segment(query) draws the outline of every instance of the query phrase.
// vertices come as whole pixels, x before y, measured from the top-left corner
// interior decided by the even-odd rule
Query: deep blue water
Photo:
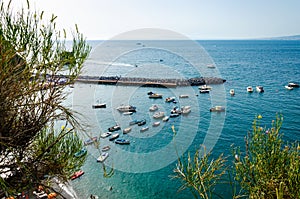
[[[283,87],[290,81],[300,83],[300,41],[242,40],[240,41],[198,41],[194,43],[183,41],[143,41],[138,43],[135,41],[91,42],[94,50],[85,65],[84,74],[91,75],[115,75],[141,77],[172,78],[188,78],[198,76],[218,76],[227,80],[223,85],[214,85],[210,94],[199,94],[197,87],[169,88],[154,88],[80,84],[76,84],[72,97],[73,108],[84,116],[83,122],[86,126],[87,134],[82,137],[97,136],[116,123],[120,124],[122,128],[126,128],[130,120],[146,118],[149,130],[143,133],[139,133],[140,127],[135,126],[129,134],[120,136],[131,140],[131,144],[127,146],[118,146],[105,139],[100,139],[100,147],[109,144],[112,148],[109,152],[110,156],[105,162],[107,169],[114,168],[114,175],[109,178],[104,178],[102,164],[95,162],[101,151],[93,146],[88,146],[89,155],[83,169],[86,173],[80,178],[71,182],[79,198],[88,198],[90,194],[95,194],[102,198],[193,198],[189,191],[177,192],[181,182],[170,179],[176,164],[177,152],[180,156],[188,151],[193,152],[203,144],[212,151],[215,157],[222,153],[226,156],[232,155],[230,145],[243,146],[245,136],[251,129],[253,119],[260,113],[263,117],[260,122],[262,126],[270,126],[277,113],[281,113],[284,118],[282,130],[286,141],[299,141],[300,135],[300,89],[287,90]],[[171,96],[177,97],[177,106],[191,105],[192,111],[189,115],[171,119],[155,128],[150,125],[154,120],[148,109],[154,103],[159,105],[160,109],[167,113],[175,104],[164,103],[164,99],[149,99],[146,93],[151,90],[163,94],[164,98]],[[124,116],[114,109],[121,104],[131,104],[137,107],[137,112],[130,116]],[[265,93],[246,93],[246,87],[251,85],[254,89],[258,84],[264,87]],[[210,113],[209,108],[216,105],[222,105],[226,107],[226,113]],[[98,101],[107,103],[107,109],[95,110],[90,106]],[[225,185],[217,188],[226,198],[230,198],[230,192]],[[178,98],[179,94],[189,94],[190,98],[182,99]],[[228,92],[234,88],[236,95],[232,98]],[[215,69],[207,68],[211,64],[216,65]],[[173,125],[177,134],[171,130]]]

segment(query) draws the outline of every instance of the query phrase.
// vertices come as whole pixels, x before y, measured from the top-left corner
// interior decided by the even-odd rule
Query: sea
[[[269,129],[278,114],[284,118],[281,132],[285,141],[289,142],[300,141],[300,87],[289,91],[284,87],[290,82],[300,83],[300,40],[201,40],[197,41],[185,40],[113,40],[111,41],[87,41],[92,47],[91,55],[84,64],[82,75],[99,77],[104,76],[117,77],[121,80],[126,77],[166,79],[187,79],[195,77],[220,77],[227,81],[223,84],[209,85],[213,89],[207,94],[200,94],[198,86],[175,87],[153,87],[93,84],[94,83],[76,83],[73,88],[69,88],[70,93],[67,104],[73,108],[85,130],[81,135],[83,141],[96,135],[99,139],[99,144],[87,145],[88,152],[87,159],[82,169],[86,174],[70,182],[79,199],[90,198],[91,193],[99,198],[115,199],[126,198],[148,199],[175,198],[185,199],[194,198],[189,189],[178,191],[183,183],[178,179],[174,178],[174,170],[178,164],[178,158],[186,159],[189,152],[192,156],[198,148],[203,153],[212,152],[212,158],[216,158],[221,154],[228,158],[228,166],[233,162],[232,147],[241,147],[242,152],[245,146],[244,139],[248,132],[251,132],[253,120],[260,114],[259,125]],[[118,145],[106,138],[100,138],[100,134],[108,131],[108,128],[117,124],[123,129],[129,127],[129,122],[136,119],[146,119],[147,123],[143,126],[133,125],[130,133],[124,135],[121,130],[112,133],[119,133],[121,138],[130,140],[130,145]],[[149,107],[154,104],[158,105],[158,111],[163,111],[166,115],[170,115],[170,110],[176,107],[191,106],[191,113],[170,119],[166,122],[153,118],[154,112],[149,111]],[[216,187],[215,191],[224,198],[231,198],[231,187],[225,183]],[[122,105],[131,105],[136,107],[136,112],[131,115],[124,115],[115,109]],[[95,161],[101,153],[101,148],[110,145],[109,156],[103,163]],[[147,96],[149,91],[163,95],[163,99],[151,99]],[[210,112],[210,108],[216,106],[225,106],[225,112]],[[97,103],[106,103],[106,108],[98,109],[92,109],[92,105]],[[177,103],[168,103],[164,101],[168,97],[175,97]],[[263,86],[265,92],[259,93],[255,91],[256,86]],[[249,94],[246,90],[247,86],[253,86],[254,92]],[[160,121],[160,125],[156,127],[151,126],[154,121]],[[236,95],[230,96],[229,89],[234,89]],[[146,126],[150,128],[146,131],[140,132],[141,128]],[[188,95],[188,98],[178,98],[183,94]]]

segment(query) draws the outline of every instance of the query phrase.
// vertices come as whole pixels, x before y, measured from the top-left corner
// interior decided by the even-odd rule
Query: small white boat
[[[181,109],[181,113],[184,115],[189,114],[191,111],[191,106],[183,106]]]
[[[247,88],[247,92],[252,93],[253,91],[253,90],[252,86],[248,86]]]
[[[183,95],[179,95],[179,98],[188,98],[190,96],[186,94],[181,94]]]
[[[97,162],[103,162],[108,158],[109,154],[107,152],[104,152],[97,158]]]
[[[140,132],[144,132],[150,129],[149,128],[148,126],[147,126],[142,128],[141,127]]]
[[[121,112],[136,112],[136,107],[129,105],[123,105],[118,107],[117,106],[117,110]]]
[[[164,117],[164,112],[158,112],[154,114],[153,117],[153,118],[158,119]]]
[[[100,135],[101,138],[105,138],[111,135],[113,133],[109,132],[105,132]]]
[[[201,90],[212,90],[212,87],[211,87],[207,85],[203,85],[198,87],[200,91]]]
[[[285,88],[289,90],[293,90],[294,87],[292,87],[288,85],[286,85]]]
[[[202,94],[209,93],[211,91],[209,90],[200,90],[198,91]]]
[[[165,100],[165,102],[173,102],[177,99],[174,97],[167,97]]]
[[[134,113],[132,112],[123,112],[123,115],[132,115]]]
[[[123,134],[125,134],[129,133],[132,129],[133,128],[129,127],[124,129],[123,130]]]
[[[156,127],[160,125],[160,122],[158,121],[156,122],[155,122],[151,125],[154,127]]]
[[[264,90],[262,86],[256,86],[256,91],[260,93],[264,92]]]
[[[211,107],[210,112],[225,112],[225,107],[221,106],[216,106],[212,108]]]
[[[169,116],[165,116],[162,120],[163,122],[167,122],[169,120]]]
[[[149,108],[149,111],[154,111],[158,110],[158,105],[154,104]]]
[[[234,89],[230,89],[230,95],[233,96],[235,95],[235,93]]]
[[[104,152],[110,150],[110,146],[108,145],[107,145],[102,148],[102,152]]]
[[[289,85],[287,86],[295,88],[299,88],[299,84],[291,82],[287,84]]]
[[[117,134],[113,134],[109,139],[109,141],[112,141],[119,137],[119,133],[115,133]]]

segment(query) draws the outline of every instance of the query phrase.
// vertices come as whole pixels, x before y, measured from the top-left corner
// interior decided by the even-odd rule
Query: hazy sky
[[[300,0],[193,0],[91,0],[29,0],[33,9],[42,10],[49,14],[54,14],[58,16],[57,23],[60,28],[72,29],[75,23],[78,24],[80,30],[89,40],[94,39],[109,39],[112,37],[124,32],[142,28],[159,28],[171,30],[182,34],[192,39],[228,39],[255,38],[279,36],[300,34]],[[15,2],[27,2],[23,0],[12,0]]]

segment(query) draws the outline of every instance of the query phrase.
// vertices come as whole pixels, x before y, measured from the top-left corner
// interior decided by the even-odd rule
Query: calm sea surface
[[[186,155],[188,150],[193,152],[203,144],[213,151],[214,157],[224,152],[225,156],[231,155],[230,145],[244,146],[244,137],[251,128],[252,120],[260,113],[263,117],[260,122],[262,126],[270,126],[277,113],[281,113],[284,118],[282,130],[285,139],[289,141],[300,140],[300,89],[288,90],[283,87],[289,82],[300,82],[300,41],[199,41],[195,42],[177,41],[136,41],[90,42],[93,47],[92,55],[85,64],[83,75],[101,76],[142,77],[159,78],[163,79],[172,78],[184,79],[199,76],[214,76],[223,78],[227,80],[223,85],[212,85],[212,90],[210,94],[200,94],[197,87],[158,88],[88,84],[76,84],[70,97],[70,105],[83,116],[81,121],[86,125],[87,133],[81,137],[86,140],[90,136],[98,136],[117,123],[124,129],[129,126],[129,121],[136,119],[146,119],[150,130],[140,133],[140,126],[133,126],[132,131],[124,136],[120,130],[120,137],[131,140],[131,144],[127,146],[117,145],[107,139],[100,139],[99,149],[93,145],[88,146],[88,157],[83,169],[85,174],[71,183],[79,198],[88,198],[91,194],[95,194],[102,198],[193,198],[188,190],[177,192],[181,182],[170,178],[177,163],[176,156]],[[164,111],[167,115],[174,106],[180,107],[190,105],[192,111],[189,115],[172,118],[167,122],[163,122],[157,127],[152,127],[153,121],[160,121],[153,118],[149,108],[153,104],[157,104],[160,111]],[[104,164],[107,171],[114,167],[114,175],[105,179],[102,164],[96,162],[96,158],[101,154],[101,148],[106,145],[110,145],[109,157]],[[124,116],[115,109],[122,104],[126,105],[130,104],[137,107],[137,112],[129,116]],[[254,89],[259,85],[264,86],[265,93],[254,92],[250,94],[246,92],[246,87],[251,85]],[[226,107],[226,113],[212,113],[208,110],[214,105],[221,105]],[[146,93],[150,91],[164,94],[162,99],[149,99]],[[230,192],[229,187],[223,186],[218,188],[225,198],[230,198]],[[92,104],[104,101],[107,105],[106,109],[91,109]],[[166,103],[163,98],[175,96],[178,104]],[[236,94],[233,98],[229,93],[229,89],[234,89]],[[179,94],[188,94],[190,98],[179,98]]]

